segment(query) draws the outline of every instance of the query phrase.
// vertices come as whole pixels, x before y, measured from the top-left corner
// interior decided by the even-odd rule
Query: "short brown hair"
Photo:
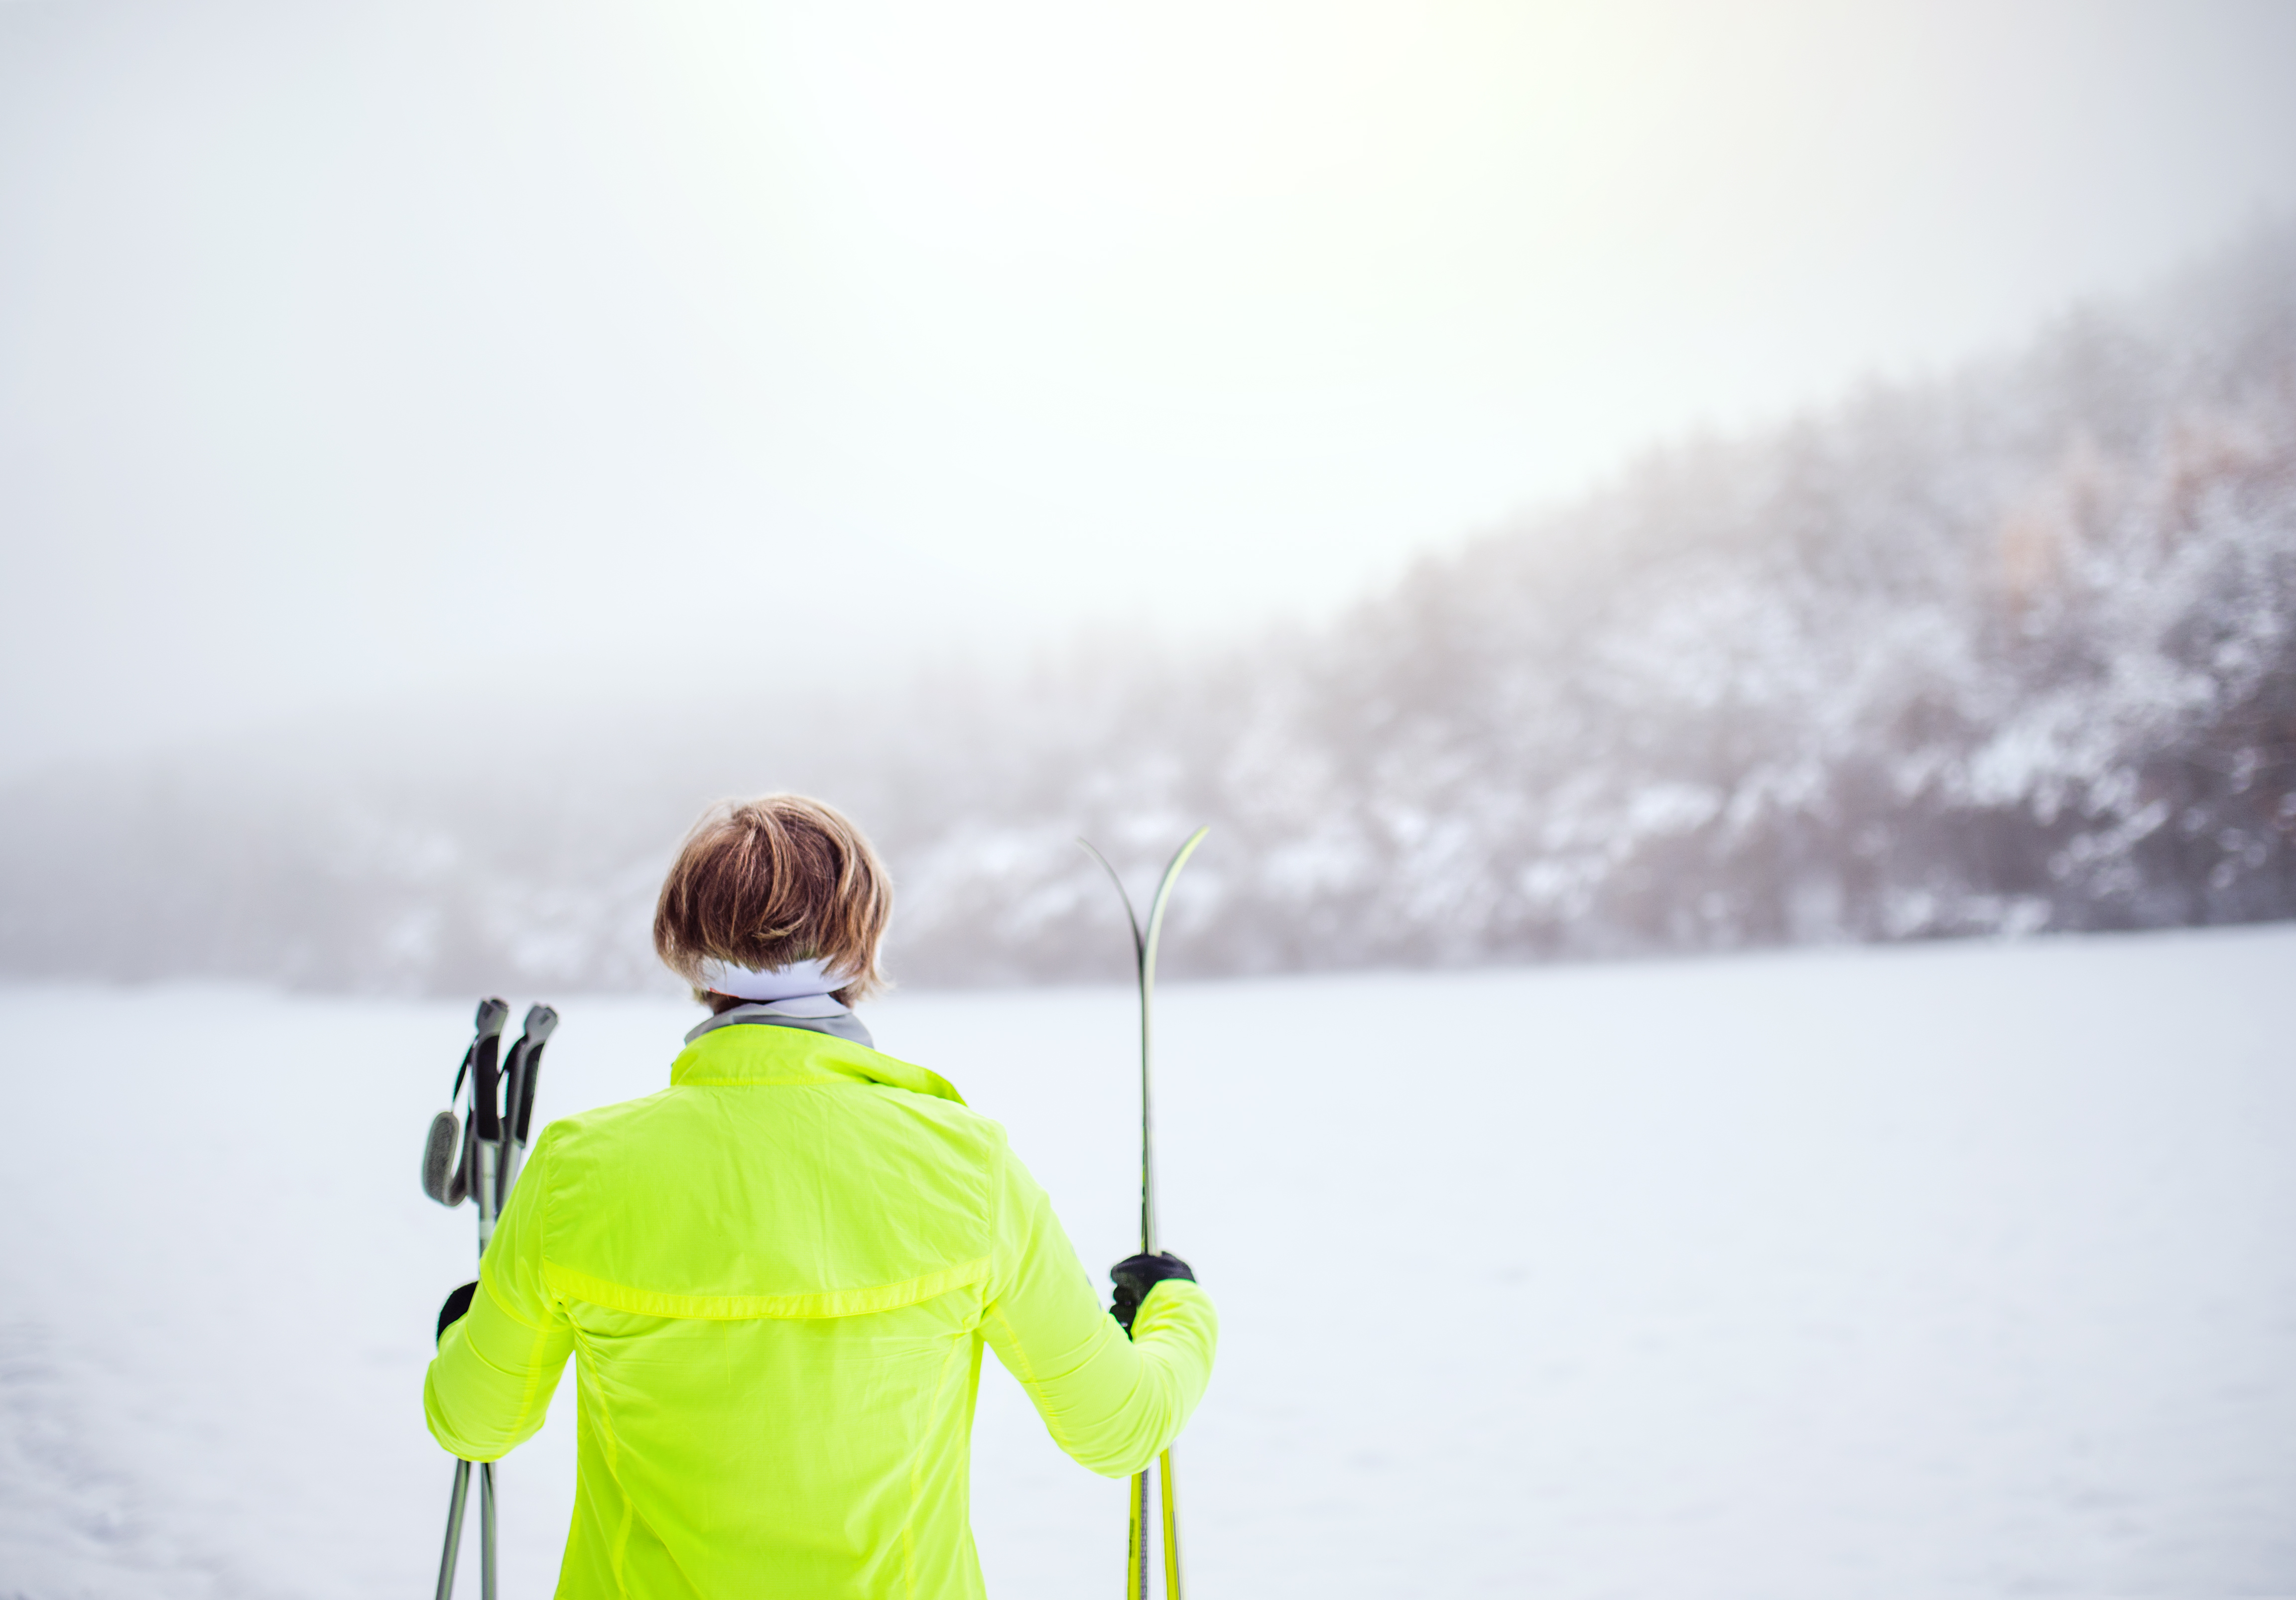
[[[823,802],[795,794],[773,794],[745,801],[722,801],[711,807],[689,832],[660,890],[652,927],[653,948],[667,966],[701,992],[701,968],[709,960],[759,970],[816,958],[855,980],[835,993],[849,1005],[882,987],[875,959],[892,906],[890,877],[865,837],[847,817]]]

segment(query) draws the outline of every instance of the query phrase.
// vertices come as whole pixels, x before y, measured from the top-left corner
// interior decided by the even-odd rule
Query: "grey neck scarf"
[[[777,1026],[820,1032],[873,1049],[873,1037],[853,1011],[833,1002],[827,1003],[836,1008],[827,1015],[801,1015],[783,1007],[794,1004],[809,1012],[822,1009],[819,998],[798,1003],[747,1003],[706,1019],[684,1036],[689,1045],[704,1034],[722,1027],[744,1024]]]

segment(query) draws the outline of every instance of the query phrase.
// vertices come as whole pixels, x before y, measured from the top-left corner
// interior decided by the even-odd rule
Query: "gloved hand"
[[[437,1323],[437,1337],[440,1342],[447,1327],[468,1313],[479,1284],[474,1281],[460,1286],[450,1292],[441,1308]]]
[[[1175,1278],[1194,1282],[1193,1271],[1185,1261],[1168,1252],[1131,1256],[1111,1269],[1110,1276],[1116,1285],[1111,1313],[1129,1335],[1138,1306],[1157,1282]]]

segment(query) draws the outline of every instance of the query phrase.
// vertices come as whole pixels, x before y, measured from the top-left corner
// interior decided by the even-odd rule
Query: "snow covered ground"
[[[1844,951],[1693,963],[1176,986],[1161,1009],[1167,1230],[1218,1298],[1226,1329],[1215,1385],[1179,1451],[1192,1578],[1202,1598],[1496,1594],[1655,1599],[2296,1595],[2296,928],[2202,934]],[[193,989],[1,990],[0,1596],[405,1599],[430,1583],[450,1469],[420,1424],[419,1383],[439,1294],[469,1274],[472,1223],[420,1197],[417,1149],[463,1042],[470,1009]],[[1130,997],[1113,989],[898,997],[870,1013],[884,1048],[938,1068],[1011,1128],[1095,1269],[1130,1249]],[[1118,1594],[1120,1491],[1064,1462],[992,1360],[979,1427],[976,1518],[993,1591],[1010,1599]],[[553,995],[567,1017],[541,1087],[545,1116],[657,1087],[691,1007]],[[546,1594],[570,1498],[570,1384],[545,1432],[504,1466],[507,1600]]]

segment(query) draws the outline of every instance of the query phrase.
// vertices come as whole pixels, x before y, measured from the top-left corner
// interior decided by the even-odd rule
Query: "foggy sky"
[[[1427,548],[1587,483],[1654,438],[1772,419],[1871,373],[1915,373],[2006,339],[2077,297],[2125,291],[2296,198],[2296,8],[2277,4],[88,4],[16,0],[0,14],[0,772],[445,685],[610,685],[705,707],[728,686],[865,702],[871,662],[955,642],[988,652],[1111,621],[1192,630],[1331,607]]]

